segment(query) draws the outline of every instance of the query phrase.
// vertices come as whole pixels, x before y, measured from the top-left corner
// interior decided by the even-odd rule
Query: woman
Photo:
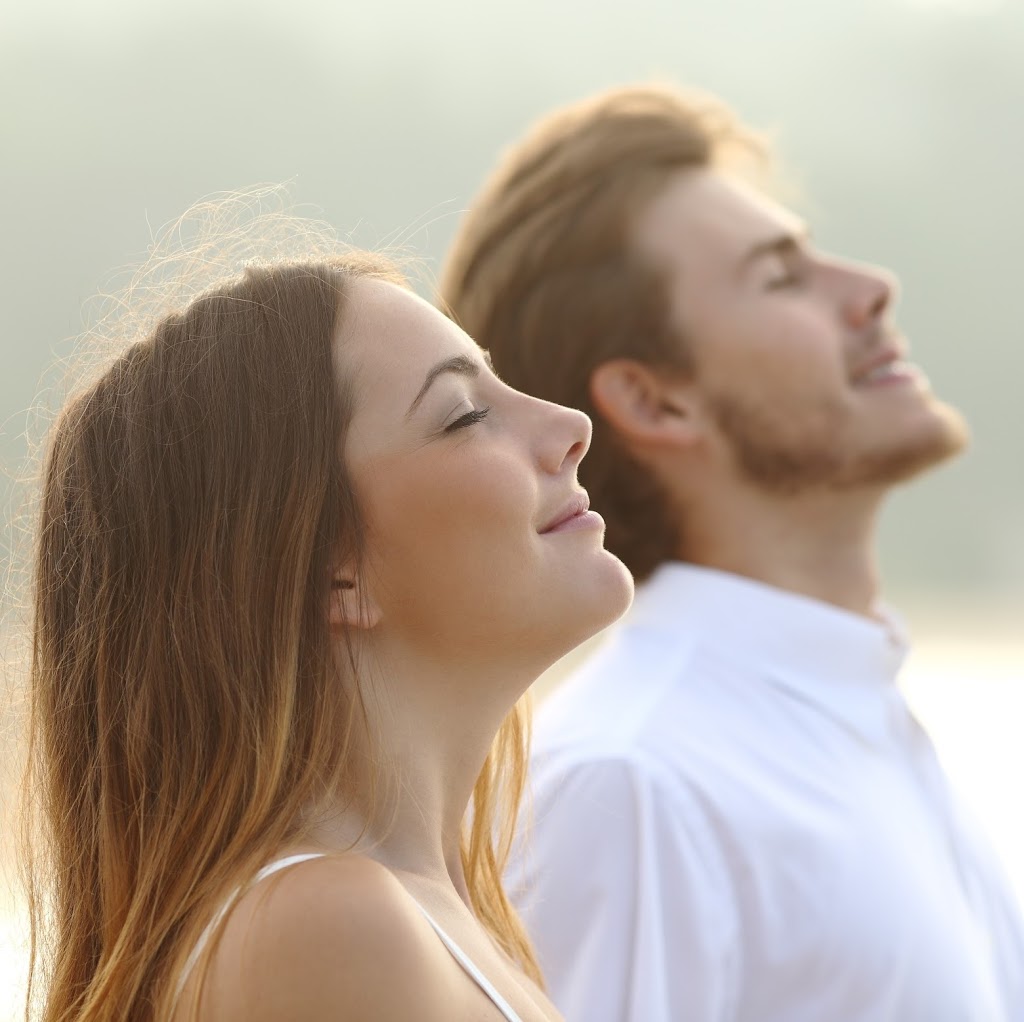
[[[481,1020],[554,1018],[528,943],[499,883],[523,780],[524,722],[515,703],[539,672],[626,609],[632,584],[622,564],[603,549],[603,526],[575,481],[591,432],[585,415],[513,392],[492,375],[484,353],[453,324],[405,289],[394,269],[377,259],[352,257],[258,266],[167,317],[65,408],[55,430],[45,472],[36,575],[33,681],[34,744],[53,884],[51,957],[44,981],[46,1022],[97,1020]]]

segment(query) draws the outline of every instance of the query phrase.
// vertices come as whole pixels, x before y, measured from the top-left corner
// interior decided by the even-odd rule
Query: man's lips
[[[920,370],[906,359],[906,352],[901,346],[887,345],[856,367],[849,378],[854,386],[868,386],[888,382],[902,382],[920,378]]]

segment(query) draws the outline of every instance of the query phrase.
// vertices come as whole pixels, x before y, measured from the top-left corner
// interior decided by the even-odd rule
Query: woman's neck
[[[355,764],[355,786],[360,791],[377,790],[376,806],[360,805],[360,799],[330,798],[307,820],[306,839],[325,848],[361,850],[395,871],[450,885],[465,902],[469,897],[461,856],[461,835],[469,801],[497,732],[516,700],[538,673],[522,668],[431,663],[421,655],[409,657],[378,653],[358,656],[369,735],[354,740]],[[371,769],[376,783],[371,790]]]

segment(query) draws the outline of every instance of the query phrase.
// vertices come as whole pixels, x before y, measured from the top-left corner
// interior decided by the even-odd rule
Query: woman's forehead
[[[394,284],[372,280],[359,280],[351,290],[336,341],[336,363],[344,385],[354,398],[354,418],[380,426],[400,422],[422,386],[429,370],[441,361],[463,354],[483,363],[484,357],[478,346],[454,323],[418,296]]]
[[[401,369],[421,363],[425,368],[438,358],[460,353],[479,354],[477,346],[459,327],[424,300],[410,291],[389,282],[370,279],[360,279],[354,282],[341,322],[337,340],[340,354],[349,356],[366,368],[377,365],[384,369]]]

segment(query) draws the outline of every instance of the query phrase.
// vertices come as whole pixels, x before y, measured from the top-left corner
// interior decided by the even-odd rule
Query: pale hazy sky
[[[1024,1],[1012,0],[523,0],[508,5],[474,0],[243,0],[48,0],[0,2],[0,338],[6,362],[0,377],[0,454],[6,472],[16,471],[25,419],[45,367],[83,327],[82,308],[118,267],[138,261],[155,230],[209,193],[265,181],[288,181],[295,201],[320,212],[356,244],[374,246],[401,237],[436,270],[460,215],[503,146],[550,107],[614,84],[658,76],[722,94],[751,123],[770,132],[802,189],[801,209],[824,248],[895,269],[904,284],[896,315],[938,391],[967,412],[976,436],[969,456],[899,492],[883,519],[883,562],[897,592],[981,593],[1024,602],[1024,446],[1018,391],[1024,365],[1018,306],[1022,262],[1024,154]]]

